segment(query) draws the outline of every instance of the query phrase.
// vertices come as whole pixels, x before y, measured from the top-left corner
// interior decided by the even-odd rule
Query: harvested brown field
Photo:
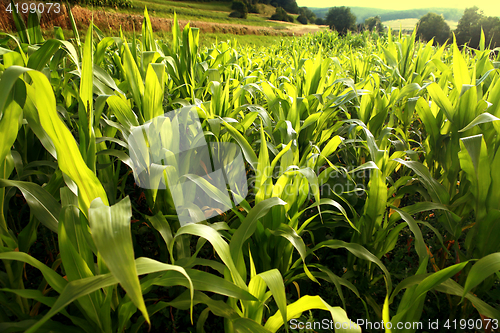
[[[90,10],[77,5],[72,8],[72,12],[76,22],[77,26],[80,30],[87,28],[92,18],[97,27],[105,31],[118,31],[121,27],[123,31],[139,31],[142,24],[143,16],[117,13],[111,13],[104,10]],[[280,30],[264,27],[236,24],[230,24],[196,21],[178,20],[182,29],[189,22],[191,27],[195,27],[206,33],[224,33],[242,35],[264,35],[285,36],[300,35],[317,30],[318,26],[305,26],[292,24]],[[41,19],[41,25],[43,29],[52,30],[55,25],[64,29],[71,29],[71,27],[65,6],[62,6],[64,12],[59,14],[52,13],[48,14],[42,14]],[[15,31],[15,25],[11,14],[6,11],[7,1],[0,0],[0,31]],[[163,31],[171,31],[173,20],[164,18],[157,18],[150,14],[152,26],[154,32]],[[27,14],[21,14],[26,23]],[[302,29],[296,29],[298,25]]]

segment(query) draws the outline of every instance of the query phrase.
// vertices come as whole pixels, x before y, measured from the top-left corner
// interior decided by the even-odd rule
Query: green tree
[[[364,26],[367,30],[372,31],[374,30],[379,33],[383,31],[383,28],[380,16],[376,16],[374,17],[370,17],[366,19],[365,18]]]
[[[292,17],[289,15],[287,13],[283,8],[277,6],[275,14],[272,15],[270,19],[273,20],[289,22],[293,22],[293,17]]]
[[[298,21],[302,23],[298,18],[301,16],[305,17],[307,21],[311,23],[315,23],[316,19],[316,15],[311,10],[306,7],[300,7],[299,9],[299,13],[300,15],[297,19]],[[304,24],[308,23],[306,22],[307,23],[303,23]]]
[[[230,17],[233,17],[242,18],[246,19],[248,14],[248,8],[246,3],[241,1],[234,1],[232,2],[232,6],[231,8],[235,11],[231,13],[230,12]]]
[[[500,46],[500,19],[497,17],[493,17],[485,16],[482,11],[480,11],[478,7],[472,7],[465,10],[463,15],[458,24],[455,34],[457,40],[457,44],[462,45],[466,44],[473,48],[478,48],[479,46],[481,35],[481,28],[484,32],[486,45],[491,47]]]
[[[308,22],[307,17],[301,14],[301,16],[300,14],[297,18],[297,21],[302,24],[307,24]]]
[[[472,43],[479,46],[479,40],[480,36],[474,36],[474,41],[470,40],[472,39],[474,30],[477,30],[477,26],[479,25],[479,21],[484,17],[482,10],[481,12],[478,7],[475,6],[470,8],[465,9],[463,16],[459,20],[455,33],[457,44],[462,45],[466,43]]]
[[[356,15],[352,14],[350,8],[345,6],[339,7],[334,7],[329,10],[326,16],[325,22],[329,25],[330,29],[338,31],[340,35],[345,35],[349,29],[353,31],[356,30]]]
[[[498,17],[488,16],[489,17],[484,17],[479,20],[479,24],[475,26],[471,29],[471,42],[474,42],[474,46],[470,46],[477,48],[479,47],[480,34],[482,28],[485,35],[485,46],[487,47],[494,48],[500,46],[500,20]]]
[[[316,18],[315,22],[313,22],[317,25],[326,25],[326,23],[325,19],[321,18]]]
[[[434,38],[434,41],[440,44],[444,44],[451,36],[450,27],[445,21],[443,16],[438,14],[429,12],[420,19],[417,25],[417,38],[427,42]]]
[[[294,14],[298,14],[299,12],[299,8],[295,0],[272,0],[270,4],[276,7],[280,7],[283,8],[286,12]]]

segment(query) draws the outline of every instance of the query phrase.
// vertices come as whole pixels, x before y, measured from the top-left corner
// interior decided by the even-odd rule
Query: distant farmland
[[[394,30],[399,30],[400,28],[404,30],[411,30],[415,27],[419,20],[420,19],[413,18],[409,18],[407,19],[402,19],[386,21],[382,22],[385,26],[389,27]],[[458,24],[458,22],[456,21],[452,21],[446,20],[446,22],[449,26],[451,30],[455,30]]]
[[[393,10],[364,7],[350,7],[352,13],[357,17],[357,23],[363,23],[366,18],[376,16],[380,16],[382,22],[409,19],[415,19],[417,20],[429,12],[433,12],[444,16],[445,20],[454,21],[458,21],[463,14],[463,10],[452,8],[431,8],[415,9],[395,11]],[[309,8],[319,17],[324,18],[328,12],[329,8]],[[450,28],[454,28],[450,24]]]

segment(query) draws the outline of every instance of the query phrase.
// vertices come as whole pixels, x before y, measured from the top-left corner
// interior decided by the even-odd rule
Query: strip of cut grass
[[[251,47],[256,49],[263,48],[268,48],[279,43],[284,39],[298,38],[291,36],[276,36],[254,35],[242,35],[218,33],[204,33],[200,35],[200,46],[203,48],[208,47],[209,49],[213,45],[222,42],[236,40],[237,44],[242,47]],[[156,32],[155,35],[156,39],[169,43],[172,41],[172,34],[169,30],[164,32]],[[44,30],[42,32],[44,39],[55,38],[53,31]],[[74,38],[73,31],[71,30],[63,29],[63,33],[66,39],[70,39]],[[130,41],[133,37],[133,32],[129,31],[123,31],[124,36]],[[105,31],[106,36],[111,36],[115,37],[120,36],[118,32],[111,32]],[[140,38],[140,36],[136,31],[136,38]],[[80,36],[83,43],[85,36]]]

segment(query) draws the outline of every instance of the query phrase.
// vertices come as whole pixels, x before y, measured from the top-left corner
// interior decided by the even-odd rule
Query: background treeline
[[[241,2],[245,3],[247,7],[249,12],[253,12],[258,13],[258,9],[257,4],[264,4],[273,6],[277,8],[279,7],[283,8],[286,12],[294,14],[299,14],[299,7],[295,0],[242,0],[237,2]],[[209,2],[218,1],[222,1],[227,2],[227,0],[193,0],[196,1]]]
[[[247,18],[247,13],[254,13],[261,14],[259,4],[269,5],[276,7],[276,12],[269,18],[272,20],[288,22],[294,22],[294,18],[290,14],[299,14],[297,21],[303,24],[316,23],[317,16],[311,10],[306,7],[298,7],[297,3],[293,0],[237,0],[232,2],[232,6],[231,7],[234,11],[230,13],[230,17]]]
[[[457,43],[461,48],[464,44],[475,49],[487,47],[494,48],[500,46],[500,18],[493,16],[486,16],[477,6],[465,9],[458,22],[457,28],[452,32],[443,14],[432,12],[426,13],[418,22],[416,28],[416,37],[421,40],[427,42],[432,40],[434,44],[443,44],[452,42],[454,35]],[[356,24],[358,20],[351,8],[343,6],[330,8],[326,15],[325,22],[332,30],[336,30],[339,34],[344,35],[349,31],[361,31],[367,29],[371,31],[383,32],[383,26],[381,22],[385,20],[380,16],[370,17],[364,20],[364,22]]]
[[[361,7],[350,7],[351,11],[357,18],[357,23],[363,23],[368,18],[376,16],[380,17],[382,21],[386,21],[411,18],[421,18],[429,12],[433,12],[444,16],[445,20],[457,21],[461,18],[463,11],[459,9],[449,8],[434,8],[414,9],[398,11],[377,8]],[[319,8],[311,7],[310,9],[320,18],[325,18],[330,8]]]
[[[456,38],[457,44],[460,46],[466,44],[470,47],[477,49],[485,46],[493,48],[500,46],[500,18],[492,16],[486,16],[479,8],[474,6],[465,10],[461,18],[459,19],[457,27],[453,32]],[[445,21],[443,16],[435,13],[429,13],[421,18],[417,26],[417,36],[419,39],[427,42],[434,38],[434,42],[441,44],[452,41],[453,36],[449,26]]]

